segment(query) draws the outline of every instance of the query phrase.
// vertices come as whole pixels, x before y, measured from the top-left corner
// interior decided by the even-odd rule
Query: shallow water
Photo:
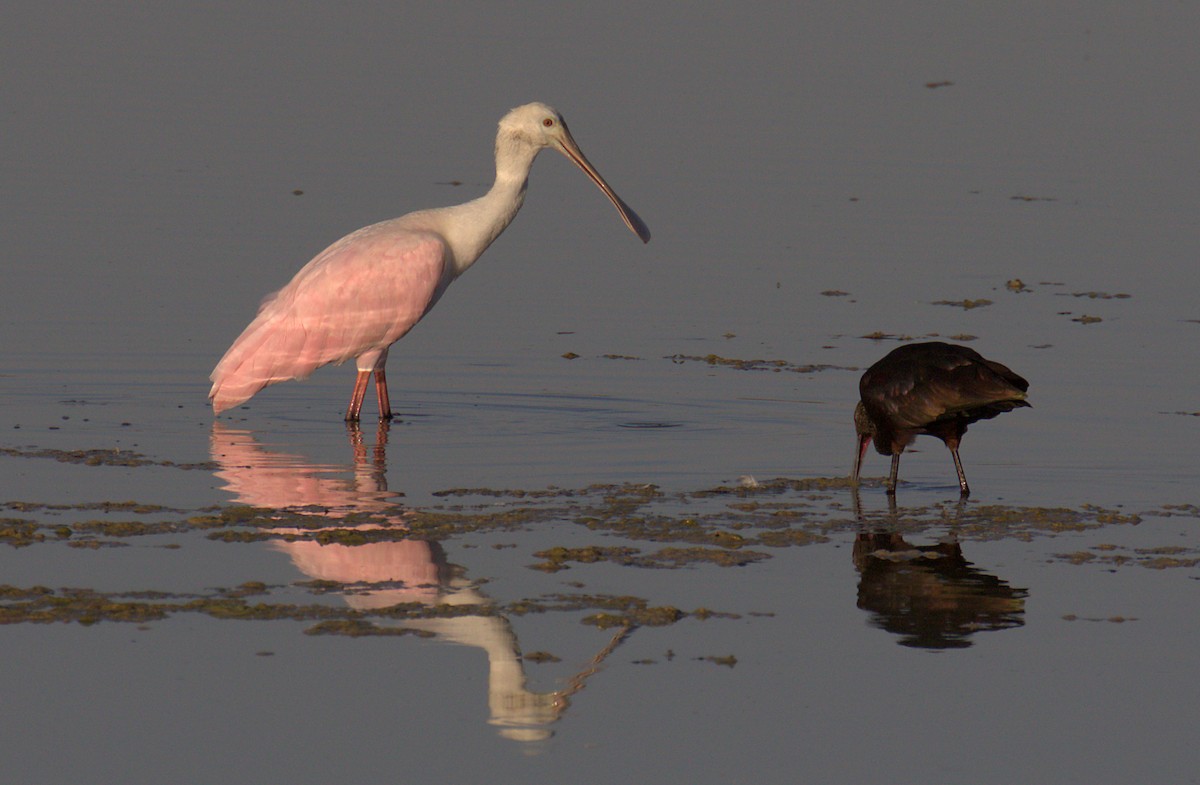
[[[1194,204],[1197,12],[1183,5],[893,9],[826,4],[753,16],[716,7],[687,15],[622,3],[592,10],[457,8],[67,6],[4,10],[4,283],[0,290],[0,558],[7,679],[3,732],[11,781],[490,781],[1167,782],[1196,782],[1198,562],[1196,471],[1197,390]],[[399,422],[349,431],[340,420],[353,375],[344,367],[270,389],[215,422],[204,401],[209,370],[262,298],[334,238],[370,221],[479,195],[490,179],[493,124],[508,107],[539,98],[560,108],[585,152],[655,233],[643,248],[588,182],[555,155],[537,161],[523,214],[392,355],[389,377]],[[1028,377],[1033,406],[972,427],[961,452],[974,494],[960,505],[950,457],[934,439],[904,456],[894,509],[880,486],[888,461],[871,454],[862,490],[848,487],[857,376],[903,337],[960,340]]]

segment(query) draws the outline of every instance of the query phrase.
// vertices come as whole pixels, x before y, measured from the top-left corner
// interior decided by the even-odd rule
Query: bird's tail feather
[[[209,396],[215,415],[243,403],[265,387],[283,381],[306,378],[319,367],[329,362],[330,358],[322,358],[322,347],[310,345],[309,334],[296,323],[289,324],[259,316],[239,337],[216,366],[210,377],[213,383]]]

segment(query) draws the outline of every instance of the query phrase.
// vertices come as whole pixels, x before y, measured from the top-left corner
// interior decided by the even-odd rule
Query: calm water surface
[[[747,15],[717,4],[688,13],[624,3],[593,10],[473,5],[396,10],[327,4],[163,6],[20,3],[1,12],[4,116],[0,315],[0,465],[7,770],[12,782],[639,781],[738,782],[1196,782],[1200,584],[1195,461],[1198,397],[1195,205],[1198,12],[1185,5],[1076,4],[914,9],[824,3]],[[490,182],[493,126],[507,108],[536,99],[559,107],[588,156],[655,232],[643,248],[584,177],[554,154],[536,164],[523,214],[393,354],[389,376],[400,421],[348,431],[340,419],[353,375],[345,367],[270,389],[215,422],[205,403],[209,370],[267,294],[334,238],[371,221],[480,195]],[[973,427],[962,451],[974,495],[960,505],[949,455],[932,439],[905,456],[895,506],[879,483],[888,461],[872,454],[858,495],[843,482],[853,455],[852,413],[859,373],[905,337],[963,341],[1028,377],[1033,407]]]

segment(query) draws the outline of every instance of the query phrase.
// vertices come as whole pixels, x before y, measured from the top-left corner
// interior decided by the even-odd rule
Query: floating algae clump
[[[368,621],[356,619],[352,620],[335,620],[323,621],[305,630],[306,635],[339,635],[351,637],[378,636],[395,636],[414,635],[418,637],[433,637],[434,633],[413,628],[380,626]]]

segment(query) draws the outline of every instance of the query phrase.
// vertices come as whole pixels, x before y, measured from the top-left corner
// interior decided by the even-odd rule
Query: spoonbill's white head
[[[623,202],[584,155],[573,138],[561,114],[553,108],[539,101],[511,109],[500,121],[496,145],[498,171],[508,162],[528,161],[527,166],[542,148],[551,148],[557,150],[577,165],[608,197],[618,210],[627,226],[644,242],[649,242],[651,235],[647,226],[628,205]]]

